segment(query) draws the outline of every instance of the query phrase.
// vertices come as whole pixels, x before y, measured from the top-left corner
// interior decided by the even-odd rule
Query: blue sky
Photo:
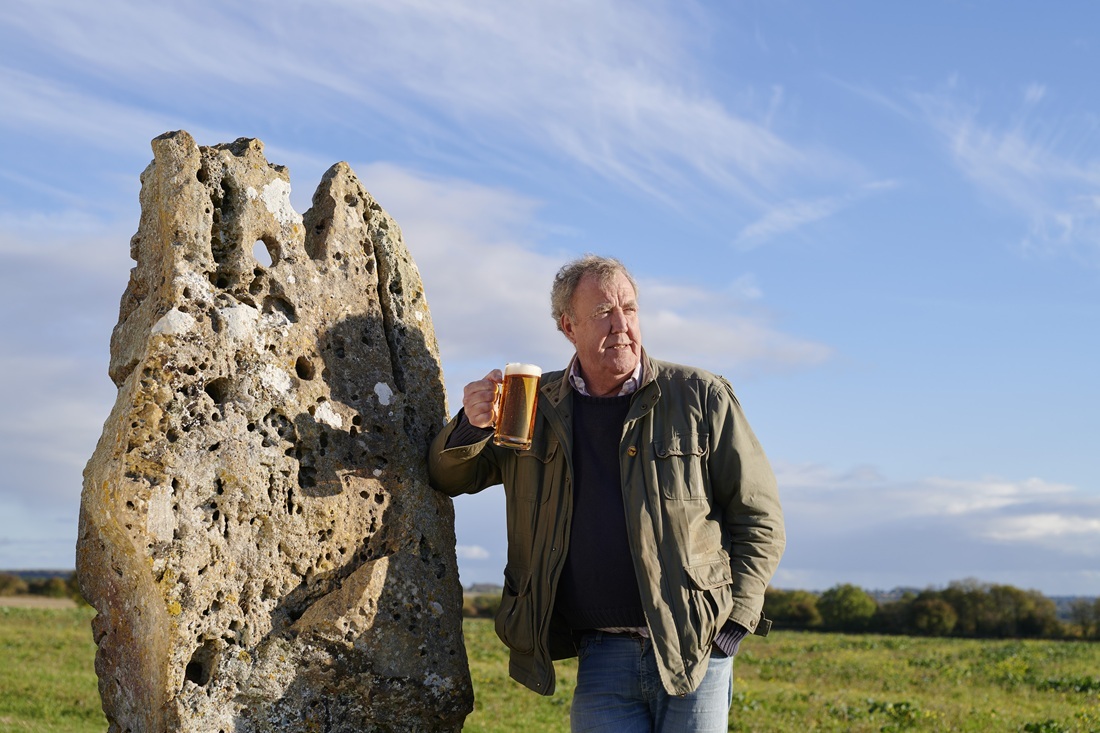
[[[639,279],[643,340],[652,355],[708,368],[729,377],[775,467],[787,516],[789,547],[774,584],[786,588],[937,586],[968,577],[1059,594],[1100,594],[1100,105],[1093,76],[1100,65],[1100,5],[1082,0],[1047,7],[1025,2],[712,2],[633,0],[435,2],[387,0],[150,3],[13,0],[0,15],[0,308],[0,568],[72,567],[82,473],[116,395],[107,373],[109,336],[129,273],[129,238],[137,229],[139,175],[151,159],[150,139],[183,128],[204,145],[260,137],[269,161],[290,167],[294,206],[303,213],[325,169],[343,159],[399,223],[423,277],[438,334],[452,409],[457,409],[462,385],[509,360],[561,367],[571,352],[549,318],[548,284],[561,262],[590,250],[623,258]],[[455,501],[462,582],[498,582],[504,565],[503,501],[498,488]]]

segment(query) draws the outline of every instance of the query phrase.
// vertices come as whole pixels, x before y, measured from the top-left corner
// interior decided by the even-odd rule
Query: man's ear
[[[569,341],[575,345],[576,343],[574,326],[568,313],[563,313],[561,316],[561,329]]]

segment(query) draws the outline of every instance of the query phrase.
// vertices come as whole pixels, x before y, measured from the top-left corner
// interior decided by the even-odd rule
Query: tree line
[[[1067,620],[1060,618],[1054,601],[1033,590],[1022,590],[1009,585],[989,584],[971,579],[951,583],[947,588],[904,592],[900,598],[880,603],[868,592],[852,584],[840,584],[820,593],[802,590],[767,589],[764,613],[780,629],[984,638],[1100,639],[1100,599],[1078,599],[1071,605]],[[0,572],[0,596],[33,595],[81,600],[74,574],[25,577],[12,573]],[[470,589],[464,595],[463,616],[492,618],[500,604],[500,589]]]
[[[69,598],[82,601],[74,572],[66,576],[56,574],[27,577],[26,578],[14,573],[0,572],[0,596],[34,595],[57,598]]]
[[[973,580],[951,582],[947,588],[905,592],[899,599],[880,603],[869,593],[854,585],[840,584],[820,593],[769,588],[765,597],[765,614],[780,629],[835,631],[850,633],[872,632],[889,634],[989,638],[1066,638],[1100,639],[1100,599],[1077,599],[1071,607],[1069,621],[1060,619],[1054,601],[1033,590],[1022,590],[1009,585],[989,584]]]

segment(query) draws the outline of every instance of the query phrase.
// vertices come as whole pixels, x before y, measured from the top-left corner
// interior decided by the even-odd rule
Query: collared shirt
[[[572,386],[576,391],[585,396],[592,396],[588,390],[583,378],[580,373],[580,366],[575,354],[571,361],[568,371],[568,377]],[[641,379],[642,369],[642,363],[640,358],[632,375],[624,382],[616,396],[621,396],[634,393],[639,388]]]

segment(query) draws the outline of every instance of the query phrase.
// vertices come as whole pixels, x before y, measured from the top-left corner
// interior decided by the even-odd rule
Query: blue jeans
[[[595,632],[584,635],[580,643],[577,684],[572,703],[570,719],[572,733],[725,733],[728,729],[728,719],[732,698],[732,658],[719,651],[712,653],[706,674],[698,689],[684,696],[669,695],[661,683],[652,644],[649,639]]]

